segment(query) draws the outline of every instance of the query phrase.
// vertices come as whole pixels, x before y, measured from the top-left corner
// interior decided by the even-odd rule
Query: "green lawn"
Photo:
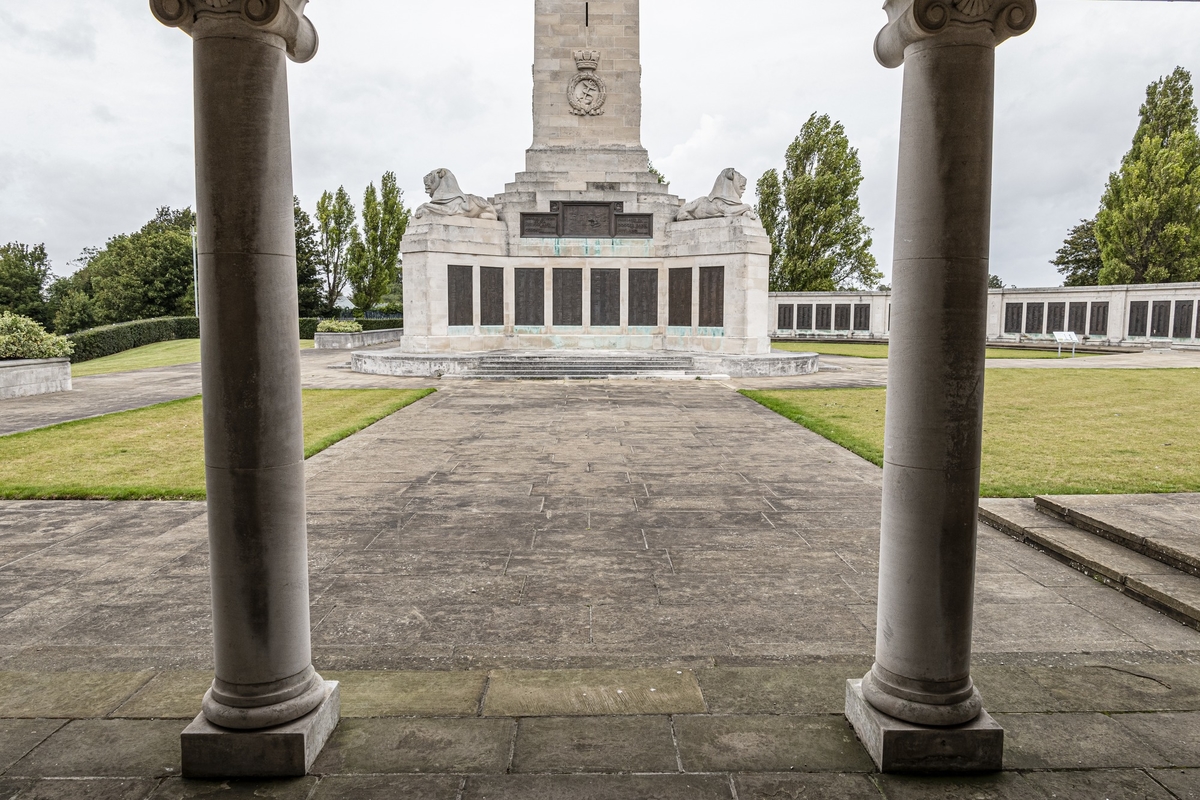
[[[791,352],[813,352],[824,355],[841,356],[850,356],[877,359],[886,359],[888,355],[888,345],[875,343],[805,341],[803,342],[773,342],[773,349]],[[986,354],[988,359],[1055,359],[1060,357],[1056,350],[1024,350],[1001,348],[988,348]],[[1075,357],[1086,357],[1099,355],[1095,353],[1077,353]],[[1070,352],[1066,351],[1061,357],[1070,358]]]
[[[1200,490],[1200,370],[1037,370],[1007,369],[986,372],[982,494],[991,497],[1027,497],[1039,494],[1090,494],[1191,492]],[[745,395],[871,461],[882,466],[885,389],[828,390],[744,391]]]
[[[0,437],[0,499],[205,499],[201,399],[196,397]],[[307,390],[303,391],[305,454],[307,458],[435,391],[375,389],[367,390]]]
[[[196,339],[168,341],[147,345],[112,355],[72,365],[72,378],[103,374],[132,371],[156,367],[175,366],[200,362],[200,341]],[[314,345],[313,340],[300,340],[300,349],[311,349]]]

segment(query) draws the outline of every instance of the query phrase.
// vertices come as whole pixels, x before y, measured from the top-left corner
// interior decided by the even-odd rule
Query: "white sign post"
[[[1071,357],[1075,358],[1075,349],[1077,345],[1081,344],[1077,334],[1070,331],[1060,331],[1054,333],[1055,338],[1058,345],[1058,354],[1061,358],[1062,353],[1062,349],[1065,344],[1071,345]]]

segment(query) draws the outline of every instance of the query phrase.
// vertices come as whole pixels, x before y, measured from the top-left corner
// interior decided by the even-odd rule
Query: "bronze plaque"
[[[692,327],[692,268],[673,268],[668,271],[668,325],[674,327]]]
[[[481,325],[488,326],[504,326],[504,274],[502,268],[488,267],[480,267],[480,291]]]
[[[562,268],[554,268],[553,273],[553,326],[583,326],[582,311],[583,296],[582,289],[582,269]]]
[[[544,282],[544,270],[539,268],[515,268],[515,326],[545,326]]]
[[[621,274],[619,269],[592,269],[590,273],[591,293],[591,325],[596,326],[620,326],[621,305],[620,280]]]
[[[521,213],[521,236],[525,238],[557,238],[559,234],[559,224],[560,216],[556,213]]]
[[[586,203],[572,204],[563,203],[562,236],[576,238],[611,238],[613,234],[613,210],[611,204],[590,204]]]
[[[706,328],[724,328],[724,267],[700,267],[699,327]]]
[[[657,269],[629,269],[629,298],[628,325],[640,327],[658,327],[658,282],[659,274]]]
[[[653,214],[617,214],[615,218],[615,237],[620,238],[643,238],[648,239],[653,238]]]
[[[448,325],[458,327],[473,326],[473,316],[473,268],[469,266],[450,265],[448,269]]]

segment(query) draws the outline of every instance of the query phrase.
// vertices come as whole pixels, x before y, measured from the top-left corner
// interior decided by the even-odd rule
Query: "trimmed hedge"
[[[70,334],[66,337],[74,344],[74,352],[70,359],[74,364],[122,352],[138,347],[163,341],[199,338],[199,319],[194,317],[167,317],[122,323],[89,329]]]

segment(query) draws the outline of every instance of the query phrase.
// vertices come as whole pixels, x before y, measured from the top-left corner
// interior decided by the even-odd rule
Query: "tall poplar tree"
[[[1181,67],[1148,87],[1146,102],[1140,109],[1140,123],[1131,149],[1125,156],[1118,171],[1110,176],[1095,223],[1095,236],[1102,263],[1098,277],[1100,285],[1200,281],[1200,136],[1197,132],[1197,116],[1190,73]]]
[[[871,231],[861,215],[858,192],[863,179],[858,151],[851,147],[843,125],[824,115],[813,114],[786,152],[783,176],[772,168],[758,182],[758,211],[772,243],[770,282],[772,291],[830,291],[840,289],[874,288],[883,277],[871,252]]]
[[[344,187],[339,187],[336,193],[324,192],[318,202],[316,211],[319,264],[322,279],[321,310],[325,315],[332,316],[336,309],[336,304],[347,284],[348,279],[347,272],[352,248],[361,239],[356,223],[356,210]]]
[[[368,311],[375,307],[397,282],[400,262],[400,244],[410,218],[410,212],[403,202],[403,192],[398,188],[395,173],[387,172],[382,177],[379,192],[373,182],[366,188],[363,204],[363,238],[353,246],[347,272],[352,291],[351,300],[356,308]]]

